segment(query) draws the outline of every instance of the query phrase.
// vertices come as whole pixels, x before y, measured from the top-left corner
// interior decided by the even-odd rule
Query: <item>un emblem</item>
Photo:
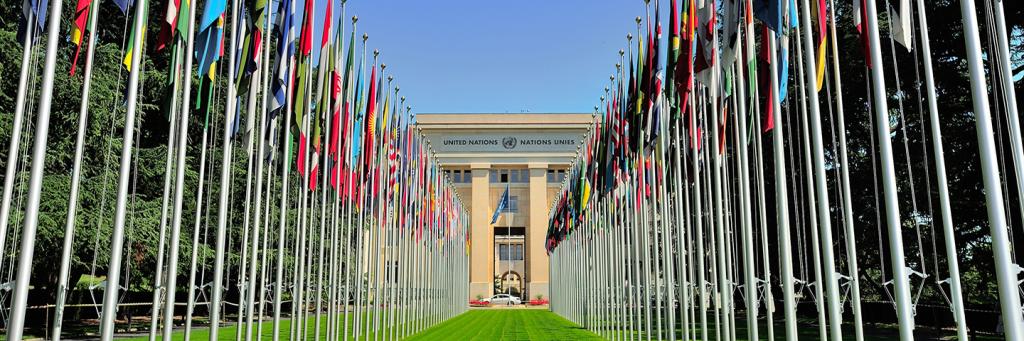
[[[502,144],[504,148],[510,150],[515,148],[517,144],[517,139],[514,137],[506,137],[502,140]]]

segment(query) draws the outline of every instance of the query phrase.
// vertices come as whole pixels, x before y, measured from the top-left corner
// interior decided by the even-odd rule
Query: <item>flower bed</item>
[[[470,300],[469,303],[471,307],[484,307],[489,306],[489,303],[481,300]]]
[[[530,306],[531,305],[535,306],[540,305],[545,305],[549,304],[549,301],[546,299],[533,299],[528,302]]]

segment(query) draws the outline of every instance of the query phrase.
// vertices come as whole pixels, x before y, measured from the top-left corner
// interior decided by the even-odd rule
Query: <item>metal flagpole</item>
[[[233,148],[232,131],[239,122],[233,122],[236,107],[236,87],[228,85],[227,94],[224,129],[222,145],[221,175],[218,210],[218,228],[217,226],[212,300],[209,304],[210,314],[210,325],[209,333],[211,340],[216,340],[218,335],[220,322],[220,312],[222,303],[223,279],[225,250],[229,246],[225,243],[229,205],[228,200],[230,195],[229,191]],[[228,82],[234,82],[236,73],[235,66],[237,46],[239,10],[239,0],[234,0],[232,4],[231,23],[231,37],[228,64]]]
[[[818,212],[815,208],[817,195],[814,191],[814,169],[810,162],[813,158],[810,143],[810,130],[808,121],[807,86],[802,82],[797,82],[800,98],[800,126],[799,130],[801,134],[800,143],[805,162],[801,162],[804,184],[803,189],[807,197],[806,208],[808,215],[807,224],[813,225],[809,230],[811,237],[811,249],[813,269],[815,281],[809,284],[814,286],[813,293],[818,316],[819,339],[828,339],[828,320],[824,300],[823,278],[821,271],[822,265],[819,229],[815,228],[818,223]],[[804,78],[805,72],[804,59],[796,57],[798,75],[797,79]],[[804,50],[802,40],[796,39],[797,56],[803,54]],[[802,28],[797,25],[797,36],[801,35]]]
[[[1017,284],[1018,278],[1013,262],[1008,233],[1008,225],[1001,186],[997,156],[997,152],[993,138],[993,128],[989,111],[988,95],[984,72],[981,62],[981,49],[974,0],[961,0],[961,8],[968,61],[971,79],[971,86],[979,145],[986,200],[998,288],[1001,312],[1006,340],[1017,340],[1024,339],[1024,322],[1021,315],[1021,302]]]
[[[257,264],[265,263],[265,261],[257,262],[259,250],[261,230],[267,222],[262,219],[261,209],[263,205],[263,178],[265,163],[264,156],[266,145],[267,124],[268,116],[267,107],[269,95],[270,38],[263,39],[262,54],[260,58],[261,65],[258,73],[260,78],[262,95],[260,102],[258,140],[256,159],[256,194],[253,212],[255,219],[253,223],[253,238],[250,253],[251,258],[248,264],[247,286],[245,290],[245,341],[252,340],[254,314],[262,315],[263,312],[261,308],[258,313],[254,313],[257,288],[256,284]],[[271,15],[265,13],[264,26],[269,28]],[[239,323],[242,323],[242,314],[240,314]],[[266,254],[267,250],[265,246],[262,251]],[[264,240],[270,237],[264,234]],[[261,285],[258,290],[264,291]],[[269,194],[270,187],[268,184],[267,189]],[[262,293],[260,299],[262,309]],[[249,91],[256,91],[254,88]]]
[[[739,202],[741,219],[740,223],[742,247],[743,270],[748,336],[752,340],[758,340],[758,297],[757,289],[758,285],[755,276],[755,269],[753,225],[751,215],[750,191],[747,140],[748,142],[747,125],[746,88],[741,85],[745,83],[742,60],[738,57],[735,63],[734,70],[737,77],[737,94],[738,111],[734,113],[737,118],[736,130],[740,136],[735,148],[738,152],[738,168]],[[749,36],[752,32],[742,32]]]
[[[999,80],[1002,90],[1003,103],[1006,107],[1006,113],[1009,130],[1009,134],[1017,185],[1018,195],[1024,195],[1024,141],[1022,143],[1016,96],[1014,89],[1019,87],[1014,84],[1014,73],[1011,65],[1004,11],[1003,0],[993,0],[992,4],[995,20],[995,31],[994,35],[997,51],[992,51],[998,65]],[[1020,210],[1024,215],[1024,200],[1018,200]]]
[[[17,96],[15,102],[15,109],[7,158],[2,199],[2,206],[0,206],[0,250],[6,250],[6,243],[14,183],[18,169],[17,164],[20,148],[22,129],[24,118],[25,105],[27,101],[26,96],[30,74],[32,60],[34,31],[36,26],[33,22],[37,20],[35,16],[36,11],[30,11],[29,16],[25,19],[28,24],[25,28],[24,34],[22,59]]]
[[[944,241],[949,272],[949,279],[950,291],[953,314],[957,324],[958,340],[968,340],[965,312],[960,280],[959,261],[955,239],[954,228],[949,200],[948,183],[943,152],[941,131],[935,89],[925,8],[923,0],[917,0],[918,20],[921,45],[921,51],[924,67],[931,133],[939,196],[941,217],[943,224]]]
[[[173,321],[175,305],[175,299],[179,252],[180,246],[181,225],[183,212],[182,208],[184,200],[183,195],[185,184],[185,171],[187,158],[188,122],[191,111],[191,99],[192,78],[191,73],[193,61],[192,56],[194,48],[194,31],[191,26],[195,21],[196,1],[189,1],[188,20],[188,34],[185,45],[184,62],[184,88],[182,94],[182,105],[177,139],[180,147],[176,151],[176,157],[174,195],[174,205],[172,216],[169,252],[166,269],[167,273],[164,285],[165,297],[162,338],[169,341],[173,328]],[[162,271],[158,267],[157,271]]]
[[[769,71],[772,89],[773,123],[774,128],[773,137],[773,152],[775,168],[776,212],[779,237],[780,271],[782,286],[786,336],[787,340],[797,340],[796,304],[794,294],[792,251],[789,217],[789,199],[785,156],[781,116],[781,106],[778,73],[774,68]],[[778,65],[776,34],[768,34],[770,65]]]
[[[902,238],[902,229],[897,194],[898,188],[896,183],[890,135],[889,118],[883,66],[880,62],[870,68],[874,108],[881,151],[886,220],[888,226],[892,268],[896,294],[896,306],[900,329],[901,340],[912,340],[914,327],[913,305],[911,301],[909,276],[905,265]],[[877,15],[876,6],[873,1],[866,1],[867,18],[870,59],[880,61],[882,59],[879,47],[880,42],[877,24]],[[805,7],[804,12],[805,22],[809,22],[809,14]],[[807,35],[805,41],[811,38]]]
[[[697,245],[697,271],[699,274],[698,287],[700,303],[699,301],[701,332],[701,340],[707,341],[709,336],[707,314],[708,297],[707,286],[707,273],[705,261],[706,257],[704,248],[703,223],[704,218],[702,208],[704,198],[701,194],[701,180],[699,158],[701,141],[697,140],[691,143],[694,186],[695,229]],[[691,101],[691,120],[695,122],[696,108],[696,101]],[[701,139],[696,130],[691,132],[695,139]],[[695,92],[690,95],[694,99],[698,99],[698,93]],[[691,129],[700,129],[696,126],[692,126]]]
[[[173,72],[174,77],[170,110],[170,126],[168,132],[168,144],[165,165],[165,176],[161,207],[159,245],[156,259],[157,263],[155,268],[154,285],[150,326],[148,340],[155,341],[160,321],[160,310],[161,296],[167,289],[163,284],[164,280],[164,265],[168,222],[167,218],[171,197],[171,180],[173,176],[172,170],[175,164],[176,148],[181,148],[182,144],[176,136],[178,120],[177,109],[177,98],[180,91],[179,86],[179,72]],[[181,60],[184,56],[180,46],[176,42],[173,48],[174,60]],[[89,79],[90,68],[89,63],[90,56],[87,51],[86,79]]]
[[[836,35],[835,5],[834,0],[829,0],[829,20],[830,46],[832,55],[833,75],[836,81],[835,97],[836,95],[837,125],[839,129],[839,156],[841,160],[840,170],[844,220],[847,263],[850,281],[850,296],[853,313],[853,324],[856,341],[863,341],[863,324],[860,291],[860,282],[858,266],[856,238],[856,232],[853,225],[854,220],[850,186],[849,165],[847,149],[843,93],[839,65],[838,41]]]
[[[33,162],[30,175],[28,197],[24,215],[24,227],[15,283],[8,329],[8,340],[21,340],[23,331],[35,241],[38,228],[42,183],[47,146],[47,141],[51,109],[54,77],[62,0],[53,0],[48,31],[46,57],[44,66],[43,81],[33,145]],[[126,154],[130,156],[132,131],[137,87],[133,87],[129,94],[129,103],[128,122],[125,132],[125,144]],[[25,82],[27,78],[27,67],[23,67],[19,88],[19,98],[16,105],[22,108],[18,117],[23,116]],[[10,202],[8,188],[5,183],[4,206],[5,215],[0,232],[6,236]],[[12,130],[12,145],[8,160],[13,160],[18,152],[17,141],[20,134],[20,124],[16,123],[15,130]],[[122,162],[122,178],[120,184],[124,185],[120,193],[125,193],[127,189],[127,179],[126,175],[130,162]],[[121,225],[123,231],[124,198],[120,198],[118,208]],[[16,162],[7,162],[8,174],[15,175]],[[31,33],[26,33],[25,50],[31,50]],[[138,82],[137,73],[133,72],[131,78],[135,81],[129,83],[137,86]],[[13,185],[13,176],[8,176],[6,181]],[[30,17],[27,26],[36,26]],[[146,0],[139,0],[143,6]],[[25,57],[31,52],[25,52]],[[140,17],[135,24],[140,22]]]
[[[284,151],[282,155],[283,171],[281,181],[281,195],[279,209],[279,216],[278,239],[274,291],[274,313],[272,334],[275,338],[280,336],[281,305],[283,298],[282,294],[284,275],[283,271],[286,243],[285,238],[287,225],[288,191],[288,180],[290,176],[290,167],[288,159],[291,154],[291,123],[293,95],[291,91],[286,91],[286,103],[284,111],[285,120],[283,128],[284,132]],[[289,70],[295,70],[295,61],[293,56],[287,61]],[[291,42],[294,38],[294,30],[289,30],[288,41]],[[293,13],[295,8],[295,2],[291,0],[289,13]],[[291,83],[287,88],[291,89]],[[294,82],[289,79],[289,83]]]
[[[842,340],[842,332],[841,327],[842,317],[839,300],[840,295],[835,267],[831,221],[830,207],[825,169],[824,151],[822,142],[818,95],[814,85],[816,81],[816,70],[812,67],[808,67],[804,72],[806,84],[805,91],[808,104],[808,117],[813,154],[811,154],[814,167],[814,187],[818,197],[817,206],[820,233],[822,239],[820,244],[823,258],[824,286],[827,292],[829,320],[831,339],[837,341]],[[811,66],[815,65],[815,56],[811,49],[812,41],[810,29],[805,29],[802,33],[804,49],[804,64]],[[802,0],[800,8],[801,12],[801,24],[806,28],[812,27],[808,0]],[[874,60],[881,60],[880,57]]]
[[[59,341],[61,337],[61,330],[68,287],[71,256],[73,245],[80,184],[81,166],[84,150],[84,142],[88,118],[88,113],[94,52],[96,36],[95,28],[98,15],[98,3],[91,3],[89,18],[89,32],[88,45],[86,53],[85,67],[76,141],[68,209],[66,218],[57,291],[57,298],[54,316],[54,325],[52,333],[53,340]],[[165,179],[164,200],[162,212],[166,212],[167,187],[169,176]],[[166,166],[170,167],[170,146],[173,134],[169,134],[168,160]],[[8,163],[10,169],[16,168],[14,163]],[[173,108],[172,110],[172,132],[174,127]],[[11,136],[18,136],[17,131],[13,131]],[[165,221],[164,216],[161,216],[161,226]],[[161,234],[161,250],[163,245],[163,235]],[[160,233],[164,231],[163,226]]]
[[[106,341],[113,340],[114,320],[117,310],[118,296],[124,236],[125,216],[127,212],[128,183],[131,164],[138,96],[138,88],[141,71],[141,61],[145,55],[143,39],[138,39],[133,42],[133,55],[129,79],[126,111],[118,190],[118,200],[115,211],[114,225],[111,237],[111,251],[101,321],[101,340]],[[26,227],[23,239],[21,260],[27,260],[29,263],[19,262],[19,279],[27,279],[31,268],[32,249],[36,223],[39,187],[33,186],[34,191],[30,190],[26,219]],[[42,129],[44,137],[36,141],[45,143],[45,130],[48,125],[50,98],[52,91],[53,64],[55,56],[56,41],[48,41],[47,71],[44,75],[44,91],[40,106],[38,129]],[[133,26],[135,32],[142,32],[145,28],[148,6],[148,0],[138,0]],[[18,282],[15,298],[11,305],[24,307],[28,282],[23,280]],[[57,16],[52,16],[49,39],[56,39],[56,34],[59,30]],[[41,169],[36,174],[36,167],[42,164],[33,164],[33,185],[41,185]],[[14,322],[17,315],[17,310],[12,316],[11,330],[21,329],[23,321]],[[35,159],[42,161],[45,153],[45,145],[35,150]],[[55,0],[53,13],[60,13],[61,0]],[[21,336],[17,335],[12,331],[9,335],[9,339],[19,340]],[[25,291],[18,290],[24,286]]]
[[[202,211],[205,186],[206,173],[206,160],[209,131],[208,127],[209,121],[204,124],[199,167],[197,190],[192,239],[191,245],[194,251],[198,246],[200,241],[199,237],[201,226],[203,223],[201,215]],[[193,315],[195,303],[195,290],[197,286],[195,281],[197,264],[198,252],[192,252],[190,259],[189,278],[187,284],[187,298],[185,318],[185,334],[187,339],[191,335]],[[173,329],[173,324],[167,324],[164,328]]]

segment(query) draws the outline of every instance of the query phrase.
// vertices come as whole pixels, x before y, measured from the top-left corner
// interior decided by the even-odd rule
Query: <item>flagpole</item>
[[[59,341],[61,337],[61,330],[68,287],[71,256],[73,245],[80,184],[81,166],[84,150],[84,142],[88,118],[88,113],[95,42],[96,34],[94,29],[90,29],[86,54],[86,61],[80,107],[70,192],[68,210],[66,218],[57,291],[57,298],[54,316],[54,326],[52,332],[53,341]],[[98,4],[91,4],[89,16],[89,27],[96,28]],[[166,187],[167,181],[165,181],[164,207],[166,207]],[[20,128],[12,132],[12,136],[19,135]],[[14,163],[8,163],[10,169],[16,168]],[[168,157],[167,166],[171,165]],[[162,216],[161,222],[165,221]]]
[[[839,136],[839,143],[841,163],[840,170],[844,220],[847,260],[850,282],[851,305],[853,310],[853,324],[856,341],[864,341],[860,289],[860,281],[857,256],[856,233],[853,224],[854,220],[850,186],[849,164],[847,151],[846,130],[842,84],[842,79],[840,75],[838,52],[838,41],[836,35],[835,4],[834,0],[830,0],[830,6],[828,10],[831,23],[828,25],[830,34],[833,69],[833,75],[836,80],[837,125],[840,129]]]
[[[124,236],[125,216],[127,212],[128,183],[131,164],[140,75],[142,72],[140,62],[144,58],[143,39],[134,39],[133,44],[134,55],[131,62],[131,70],[129,78],[126,112],[118,189],[118,201],[116,206],[113,231],[111,237],[111,251],[101,321],[101,340],[106,341],[113,340],[114,320],[116,316]],[[49,80],[44,79],[44,91],[39,118],[40,122],[48,117],[50,94],[46,88],[47,84],[52,87],[52,61],[55,56],[47,54],[49,72],[45,75]],[[148,10],[148,0],[138,0],[133,26],[133,32],[143,32]],[[34,231],[28,232],[29,220],[26,216],[26,231],[22,239],[29,242],[23,243],[22,256],[31,259],[31,245],[26,249],[24,245],[34,243]],[[19,278],[27,278],[31,264],[19,264]],[[59,30],[57,22],[52,22],[49,39],[56,39],[56,34]],[[13,304],[23,306],[25,296],[16,296]],[[44,148],[38,148],[36,158],[43,161]],[[21,329],[21,325],[13,322],[16,315],[12,315],[11,329]],[[60,13],[60,0],[55,0],[54,8],[56,13]],[[36,208],[29,206],[28,212],[35,216]],[[56,47],[56,42],[49,42],[51,53]],[[30,204],[32,204],[32,194],[38,195],[38,191],[30,192]],[[20,336],[9,335],[9,339],[20,339]],[[45,129],[47,123],[43,123],[39,126]],[[28,282],[18,282],[26,286]],[[38,204],[37,196],[34,204]]]
[[[816,84],[816,71],[813,67],[808,69],[804,72],[806,83],[805,92],[808,104],[808,119],[811,131],[809,132],[813,149],[812,159],[814,167],[814,188],[819,197],[817,206],[824,269],[824,285],[827,290],[829,323],[832,341],[838,341],[842,339],[842,332],[841,328],[842,316],[840,309],[839,299],[840,293],[836,276],[831,221],[830,205],[825,170],[824,151],[821,133],[818,94],[813,84]],[[810,47],[812,47],[810,9],[808,0],[801,0],[801,23],[806,28],[802,34],[804,49],[804,64],[811,66],[815,65],[815,57]],[[893,212],[896,202],[886,210],[891,214],[899,212]],[[876,97],[880,99],[876,103],[884,103],[884,96]],[[890,151],[888,160],[892,160]]]
[[[973,0],[960,0],[966,46],[968,66],[971,78],[971,86],[981,161],[981,166],[990,228],[1002,319],[1006,340],[1015,340],[1024,339],[1024,323],[1020,314],[1021,300],[1018,291],[1018,277],[1013,262],[1012,254],[1000,177],[997,154],[989,108],[987,87],[983,68],[975,5]],[[873,34],[877,37],[877,30],[872,30]],[[874,9],[872,4],[869,10]]]
[[[263,178],[265,163],[263,159],[266,145],[265,136],[267,132],[268,107],[269,87],[270,37],[263,38],[262,54],[260,61],[261,65],[259,75],[261,79],[263,95],[260,102],[259,140],[257,150],[256,175],[257,179],[255,205],[254,211],[255,219],[253,226],[253,242],[250,254],[251,259],[249,263],[246,294],[245,341],[252,340],[254,313],[256,294],[257,255],[259,250],[261,219],[260,209],[262,205],[263,195]],[[271,13],[264,13],[265,17],[264,25],[269,31]],[[263,312],[261,308],[259,313],[262,317]],[[269,4],[264,10],[269,10]],[[262,252],[268,252],[265,247]],[[269,237],[265,235],[265,240]],[[268,193],[270,188],[268,184]],[[260,292],[263,289],[261,285]]]
[[[900,329],[900,336],[902,340],[913,340],[914,321],[913,308],[911,299],[909,277],[905,265],[902,238],[902,229],[897,195],[898,189],[896,182],[890,135],[889,119],[884,72],[882,63],[878,63],[870,68],[876,120],[876,124],[882,156],[884,196],[886,207],[885,211],[891,252],[890,256],[893,270],[893,280],[895,284],[897,313]],[[877,24],[877,15],[876,6],[873,1],[867,1],[868,36],[870,48],[870,55],[872,60],[881,61],[880,42]],[[804,23],[809,23],[809,13],[805,7],[804,12]],[[809,35],[805,35],[805,41],[809,40]],[[831,245],[830,240],[826,240],[827,245]]]
[[[179,77],[178,72],[171,72],[174,78],[169,111],[170,126],[168,132],[168,144],[165,165],[165,177],[161,208],[159,244],[157,252],[154,283],[148,341],[155,341],[160,321],[160,310],[161,294],[168,289],[163,284],[164,266],[168,221],[168,210],[171,198],[171,181],[173,176],[172,171],[176,153],[174,148],[180,148],[181,145],[175,134],[178,129],[177,103],[180,90],[178,81]],[[176,43],[172,50],[174,60],[180,60],[184,58],[180,46]],[[90,78],[91,66],[90,62],[92,46],[90,45],[87,52],[86,67],[86,79]]]
[[[15,105],[15,111],[11,130],[11,134],[7,157],[2,198],[2,206],[0,206],[0,250],[6,250],[6,243],[14,184],[18,168],[18,161],[24,117],[25,105],[27,101],[26,94],[28,87],[29,72],[32,61],[34,28],[38,25],[32,23],[36,20],[34,11],[29,11],[29,17],[25,19],[27,23],[24,34],[22,61],[20,72],[18,90]]]
[[[39,222],[39,210],[48,134],[51,109],[56,58],[62,0],[53,0],[48,30],[46,58],[44,66],[43,81],[33,145],[33,161],[29,182],[28,199],[24,214],[24,227],[16,278],[11,306],[11,313],[8,327],[8,340],[21,340],[24,326],[35,241]],[[16,121],[23,116],[25,82],[27,78],[27,67],[23,67],[19,88],[19,99],[15,105],[23,109],[17,110]],[[16,122],[12,135],[12,145],[8,160],[13,160],[18,153],[17,140],[20,134],[20,122]],[[7,228],[7,219],[9,215],[10,195],[5,184],[4,216],[0,233],[6,236]],[[17,168],[17,162],[7,162],[8,174],[13,175]],[[129,98],[131,106],[128,118],[132,119],[134,115],[134,90]],[[25,51],[31,50],[31,34],[26,32]],[[130,130],[126,128],[125,148],[130,152]],[[23,61],[28,59],[32,52],[24,52]],[[8,176],[6,181],[13,186],[13,176]],[[28,26],[36,26],[29,17]],[[123,177],[122,183],[127,186],[127,178]],[[122,164],[122,171],[126,170],[127,164]],[[135,80],[137,85],[137,75],[133,73]],[[144,4],[146,0],[139,0]]]
[[[196,1],[189,0],[188,33],[186,40],[184,74],[184,88],[182,94],[182,105],[177,139],[179,147],[176,151],[177,157],[175,169],[174,204],[171,227],[169,255],[167,261],[167,273],[164,285],[166,291],[165,298],[163,323],[164,329],[162,334],[163,340],[170,340],[173,329],[173,322],[175,306],[175,300],[182,217],[183,213],[182,207],[184,202],[183,193],[185,185],[185,176],[187,156],[188,132],[188,121],[191,114],[191,104],[192,72],[194,44],[194,33],[192,26],[195,21]]]
[[[281,197],[279,207],[279,218],[277,254],[276,258],[274,290],[274,310],[272,334],[275,338],[280,336],[281,306],[283,297],[284,263],[286,240],[288,197],[288,181],[290,174],[290,163],[288,159],[291,154],[291,123],[293,94],[291,90],[294,82],[292,76],[285,85],[286,101],[283,107],[285,119],[283,127],[284,133],[284,151],[282,155],[283,171],[281,179]],[[295,61],[288,52],[281,55],[287,57],[287,61],[279,61],[287,64],[288,70],[295,70]],[[285,49],[291,49],[294,38],[294,30],[289,28]],[[289,1],[288,15],[293,14],[295,9],[295,1]]]
[[[939,115],[935,90],[931,50],[924,3],[922,0],[917,0],[918,20],[920,34],[921,50],[925,74],[925,87],[927,96],[934,157],[939,195],[941,217],[943,226],[944,241],[949,273],[948,283],[949,281],[953,314],[956,322],[958,339],[963,340],[968,340],[967,330],[959,266],[958,250],[956,246],[954,226],[952,221],[952,217],[943,149]]]
[[[779,74],[773,66],[769,71],[772,89],[773,123],[775,130],[772,134],[773,140],[773,153],[775,168],[776,211],[779,237],[780,271],[782,286],[786,336],[786,340],[797,340],[796,309],[793,280],[792,249],[790,233],[789,212],[789,199],[784,144],[782,132],[781,107],[779,92]],[[769,34],[768,38],[770,65],[778,65],[776,34]]]
[[[224,263],[225,251],[227,247],[226,242],[227,223],[229,206],[228,199],[231,193],[228,189],[230,185],[233,143],[232,138],[232,131],[239,122],[232,122],[236,108],[236,87],[230,85],[235,79],[235,65],[237,46],[237,39],[239,3],[235,0],[232,4],[231,23],[231,38],[229,46],[227,100],[226,101],[225,120],[222,147],[221,174],[219,196],[218,223],[217,227],[212,300],[210,304],[210,327],[209,331],[211,340],[217,339],[219,330],[222,299]]]
[[[994,0],[992,4],[995,21],[995,31],[994,35],[997,51],[993,51],[998,67],[999,80],[1002,92],[1003,103],[1006,107],[1005,111],[1009,128],[1009,135],[1013,161],[1016,178],[1018,195],[1024,195],[1024,142],[1022,142],[1017,103],[1015,89],[1020,87],[1014,84],[1014,73],[1010,59],[1010,53],[1007,36],[1007,29],[1004,12],[1003,0]],[[1018,200],[1020,210],[1024,215],[1024,200]]]

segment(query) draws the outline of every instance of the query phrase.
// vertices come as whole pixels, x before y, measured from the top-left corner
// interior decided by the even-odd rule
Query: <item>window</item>
[[[506,207],[506,212],[510,212],[517,213],[519,212],[518,205],[519,204],[518,200],[518,196],[510,195],[509,198],[509,203],[507,209]]]
[[[524,244],[499,244],[499,260],[505,261],[514,260],[523,260],[524,252]]]
[[[489,181],[492,183],[497,183],[498,181],[498,171],[493,169],[492,168],[489,172]]]

